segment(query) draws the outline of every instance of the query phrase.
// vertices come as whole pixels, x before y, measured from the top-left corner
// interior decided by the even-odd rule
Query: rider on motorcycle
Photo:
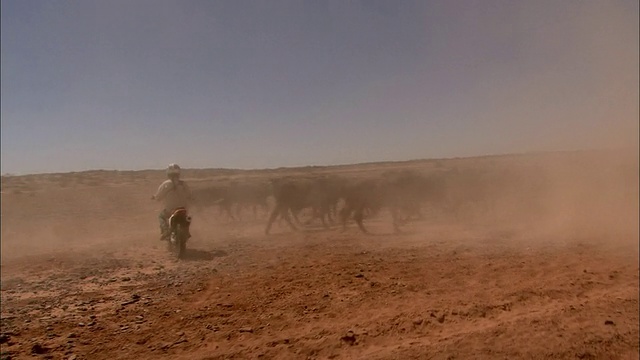
[[[170,239],[171,230],[169,225],[168,220],[174,210],[180,207],[187,208],[192,199],[191,191],[185,182],[180,179],[180,167],[176,164],[170,164],[166,171],[168,179],[161,184],[152,199],[164,202],[164,207],[158,216],[161,234],[160,240],[165,241]]]

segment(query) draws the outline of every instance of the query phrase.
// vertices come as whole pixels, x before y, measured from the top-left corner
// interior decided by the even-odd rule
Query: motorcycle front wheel
[[[174,240],[171,245],[176,255],[179,259],[183,258],[186,252],[186,246],[187,234],[186,229],[182,228],[181,224],[177,224],[174,235],[172,240]]]

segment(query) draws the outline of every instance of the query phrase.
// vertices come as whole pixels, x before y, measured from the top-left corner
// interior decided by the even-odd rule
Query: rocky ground
[[[453,220],[427,212],[424,220],[406,223],[401,234],[394,234],[387,215],[365,220],[372,235],[364,235],[352,224],[344,233],[337,225],[328,230],[312,225],[297,233],[278,222],[270,236],[264,235],[266,213],[239,223],[223,219],[213,209],[194,213],[193,233],[185,260],[176,260],[159,240],[156,219],[157,205],[148,200],[162,176],[130,173],[111,178],[102,173],[2,179],[2,230],[0,359],[17,359],[393,359],[639,359],[639,295],[637,186],[603,195],[597,208],[583,201],[574,209],[563,205],[543,223],[538,219],[504,220],[505,213],[489,221]],[[581,222],[565,215],[579,212],[592,216]],[[612,174],[599,169],[606,181]],[[580,191],[593,199],[594,192]],[[552,199],[567,193],[560,190]]]
[[[193,236],[186,259],[177,262],[151,232],[147,238],[133,238],[96,246],[93,250],[53,252],[4,261],[2,265],[2,358],[99,359],[164,358],[205,359],[240,358],[351,358],[384,359],[427,358],[542,358],[565,359],[638,358],[638,264],[637,247],[605,245],[595,239],[570,242],[553,239],[529,243],[510,239],[508,234],[454,231],[442,225],[422,225],[421,230],[402,235],[364,236],[354,229],[290,233],[286,231],[269,237],[259,235],[259,225],[250,230],[229,229],[226,237]]]

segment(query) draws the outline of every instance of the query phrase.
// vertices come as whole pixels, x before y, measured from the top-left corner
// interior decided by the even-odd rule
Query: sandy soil
[[[156,205],[148,199],[162,179],[162,173],[149,172],[112,174],[98,172],[3,179],[2,210],[1,359],[45,358],[54,359],[254,359],[504,359],[527,358],[564,359],[638,359],[639,337],[637,198],[637,183],[631,183],[632,210],[617,214],[601,231],[563,230],[526,221],[453,221],[436,214],[405,225],[403,234],[393,234],[387,214],[366,221],[374,235],[362,235],[353,224],[345,233],[338,226],[327,231],[313,225],[297,233],[278,223],[269,237],[263,234],[267,214],[239,223],[220,218],[214,209],[196,213],[186,259],[176,261],[157,238]],[[611,209],[597,213],[600,218],[609,218]]]

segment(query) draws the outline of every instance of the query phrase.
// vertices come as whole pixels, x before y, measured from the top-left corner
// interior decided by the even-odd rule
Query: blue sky
[[[1,172],[15,174],[103,169],[135,169],[162,168],[173,161],[188,167],[260,168],[464,156],[527,151],[638,145],[638,2],[633,0],[439,1],[249,1],[77,0],[73,1],[5,0],[1,1]]]

